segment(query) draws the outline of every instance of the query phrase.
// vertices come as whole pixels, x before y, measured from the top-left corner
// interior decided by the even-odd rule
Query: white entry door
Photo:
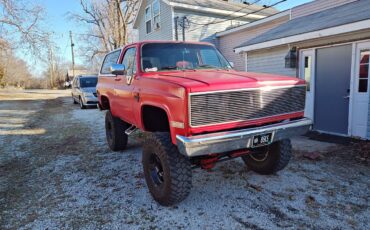
[[[306,80],[307,84],[306,96],[305,115],[305,117],[312,118],[310,119],[314,120],[314,93],[315,89],[314,85],[315,77],[315,50],[311,49],[313,50],[304,50],[300,52],[299,74],[300,78]]]
[[[363,138],[366,138],[367,134],[368,113],[369,97],[369,79],[370,73],[369,67],[370,45],[370,41],[365,43],[358,43],[356,46],[354,69],[352,101],[352,111],[351,132],[352,136]]]

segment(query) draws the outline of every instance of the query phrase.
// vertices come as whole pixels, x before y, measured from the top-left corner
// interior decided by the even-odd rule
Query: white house
[[[370,0],[317,0],[291,9],[289,19],[279,25],[239,44],[234,44],[235,53],[244,59],[245,70],[249,71],[288,75],[303,78],[308,82],[305,115],[314,119],[314,129],[321,132],[370,139],[370,111],[369,100],[370,96],[369,73],[370,38]],[[228,39],[223,39],[222,43],[228,42]]]
[[[215,33],[233,27],[270,16],[278,12],[275,8],[268,8],[265,9],[261,6],[253,4],[249,5],[238,3],[219,0],[142,0],[139,9],[138,13],[134,21],[134,28],[139,30],[139,40],[175,40],[198,41],[204,41],[215,42]]]

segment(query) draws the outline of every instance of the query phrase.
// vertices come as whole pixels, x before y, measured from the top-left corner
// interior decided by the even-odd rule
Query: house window
[[[369,62],[370,50],[362,50],[360,54],[360,59],[359,78],[359,85],[358,92],[363,93],[369,92],[368,91],[368,87],[369,69]]]
[[[153,28],[156,30],[160,29],[160,5],[158,0],[154,0],[156,1],[153,1],[152,7],[153,11]]]
[[[311,56],[305,56],[304,71],[304,78],[307,84],[307,91],[310,91],[311,77],[312,68],[311,63],[312,65]]]
[[[145,19],[146,29],[146,33],[148,34],[152,32],[152,15],[151,6],[148,6],[145,10]]]

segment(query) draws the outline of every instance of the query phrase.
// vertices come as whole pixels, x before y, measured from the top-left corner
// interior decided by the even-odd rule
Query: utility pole
[[[75,68],[74,53],[74,45],[72,35],[72,31],[69,31],[70,33],[71,50],[72,58],[72,69],[73,77],[75,77]]]
[[[55,77],[54,79],[55,71],[55,64],[53,50],[53,46],[50,44],[48,44],[48,51],[49,67],[50,83],[50,87],[52,88],[54,87],[54,83]]]

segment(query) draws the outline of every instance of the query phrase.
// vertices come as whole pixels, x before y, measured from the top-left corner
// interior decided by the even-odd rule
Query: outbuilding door
[[[314,120],[314,108],[315,78],[315,51],[316,50],[313,49],[309,50],[303,50],[300,52],[300,56],[299,73],[300,78],[305,80],[307,85],[306,91],[305,112],[304,111],[305,116],[313,120]]]
[[[355,54],[354,69],[353,85],[352,102],[352,120],[351,118],[352,126],[351,135],[357,137],[366,138],[367,134],[368,122],[369,90],[369,85],[370,67],[369,69],[370,62],[369,58],[370,54],[370,42],[365,42],[356,44]]]
[[[344,135],[348,135],[349,101],[350,90],[351,68],[352,45],[342,45],[344,46],[339,46],[317,49],[316,54],[316,67],[315,88],[314,123],[314,129],[320,131],[336,134]]]

